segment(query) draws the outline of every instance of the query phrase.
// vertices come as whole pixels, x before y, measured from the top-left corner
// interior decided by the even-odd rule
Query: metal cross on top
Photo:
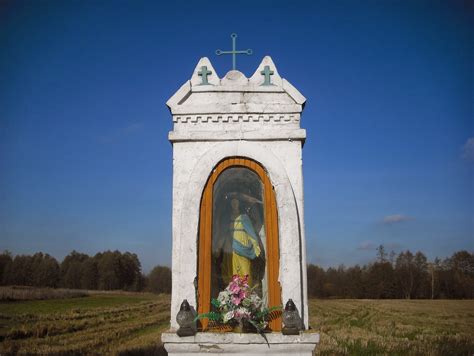
[[[236,55],[239,54],[245,54],[250,55],[253,53],[252,49],[242,50],[236,50],[236,42],[237,34],[233,33],[231,34],[232,42],[232,50],[230,51],[225,51],[219,50],[221,49],[216,50],[216,55],[232,54],[232,61],[233,65],[232,69],[236,71]]]

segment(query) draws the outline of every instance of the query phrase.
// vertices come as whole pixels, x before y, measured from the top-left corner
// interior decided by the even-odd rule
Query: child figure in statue
[[[261,255],[261,243],[260,238],[256,232],[250,219],[247,214],[241,212],[240,205],[240,201],[235,198],[231,198],[231,208],[230,221],[228,227],[227,241],[232,243],[232,253],[224,254],[222,262],[222,276],[224,283],[228,283],[235,274],[242,276],[248,275],[249,286],[252,286],[254,282],[253,278],[252,261]]]

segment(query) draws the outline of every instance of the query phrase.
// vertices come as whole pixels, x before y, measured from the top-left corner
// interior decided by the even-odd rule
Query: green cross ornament
[[[207,68],[207,66],[201,66],[201,71],[198,72],[198,75],[202,77],[202,81],[200,85],[207,85],[211,84],[208,82],[208,76],[212,74],[212,71],[208,71]]]
[[[270,68],[267,64],[261,72],[260,72],[263,76],[264,74],[264,82],[260,85],[263,86],[268,86],[273,85],[271,82],[271,75],[275,74],[274,73],[274,71],[270,70]]]
[[[231,34],[232,42],[232,50],[230,51],[223,51],[219,49],[215,52],[218,56],[226,54],[231,54],[232,56],[232,61],[233,65],[232,69],[236,71],[236,55],[239,54],[245,54],[250,55],[253,53],[252,49],[242,50],[236,50],[236,42],[237,34],[233,33]]]

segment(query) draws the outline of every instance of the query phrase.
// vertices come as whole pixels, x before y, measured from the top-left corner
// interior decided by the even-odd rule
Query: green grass
[[[161,332],[169,327],[170,313],[170,296],[138,293],[94,293],[86,297],[40,301],[0,302],[0,354],[5,355],[18,353],[51,355],[83,353],[90,354],[142,355],[166,355],[160,340]],[[321,334],[321,340],[316,355],[472,355],[474,351],[473,333],[474,327],[474,300],[444,300],[440,301],[418,300],[310,300],[310,323],[313,329]]]
[[[0,302],[17,301],[39,300],[56,299],[75,298],[87,296],[89,292],[84,290],[80,290],[48,288],[38,288],[26,286],[0,286]]]
[[[0,315],[35,314],[44,314],[68,312],[72,310],[87,310],[91,309],[117,306],[124,305],[131,305],[145,301],[156,300],[156,296],[149,294],[115,294],[108,293],[104,294],[97,293],[92,295],[78,298],[73,298],[57,299],[34,301],[16,302],[4,302],[0,303]]]

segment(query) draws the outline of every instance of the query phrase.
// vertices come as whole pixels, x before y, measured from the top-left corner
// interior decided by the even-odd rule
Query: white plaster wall
[[[254,159],[264,166],[275,189],[278,210],[280,247],[280,281],[282,288],[282,299],[284,303],[291,297],[302,314],[307,328],[308,322],[306,283],[306,267],[304,237],[302,174],[301,151],[301,141],[282,141],[224,141],[174,142],[173,153],[173,248],[172,265],[173,281],[171,327],[176,328],[175,316],[183,299],[187,299],[191,305],[196,306],[196,299],[194,282],[197,275],[197,247],[200,199],[207,179],[214,167],[224,158],[238,156]]]
[[[307,274],[306,245],[304,215],[304,195],[303,172],[302,161],[303,163],[301,141],[288,141],[292,143],[288,145],[273,145],[271,149],[277,157],[282,160],[282,162],[288,172],[290,172],[288,176],[292,187],[296,202],[299,221],[300,224],[299,229],[300,239],[301,273],[302,295],[302,306],[299,310],[303,317],[305,323],[305,327],[308,328],[308,304],[307,281]],[[291,150],[291,154],[287,153]]]

